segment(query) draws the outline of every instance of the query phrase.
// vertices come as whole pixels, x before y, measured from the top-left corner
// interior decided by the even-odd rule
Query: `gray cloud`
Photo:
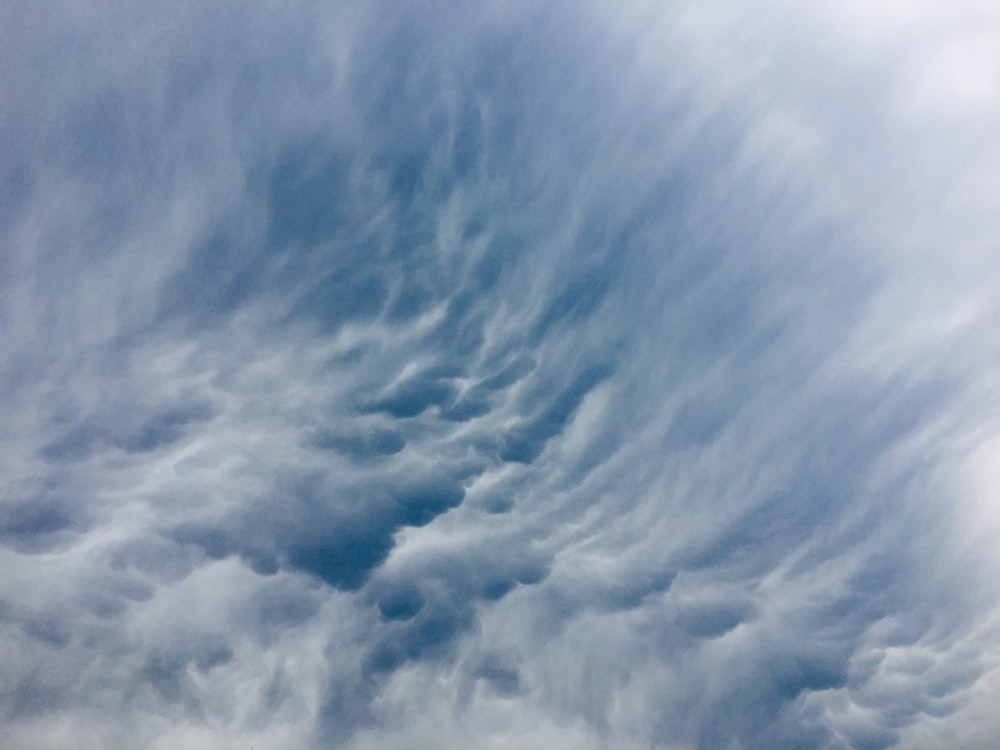
[[[982,747],[994,721],[998,596],[992,550],[997,345],[995,184],[997,100],[996,16],[922,9],[813,11],[733,2],[588,8],[567,4],[296,4],[281,10],[105,2],[55,13],[17,2],[0,11],[4,56],[0,216],[5,250],[0,268],[0,476],[0,715],[9,747],[520,747],[863,748]]]

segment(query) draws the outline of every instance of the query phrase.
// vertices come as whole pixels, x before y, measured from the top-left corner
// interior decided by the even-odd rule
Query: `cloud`
[[[776,1],[596,7],[515,3],[297,4],[278,10],[104,2],[49,13],[19,2],[0,11],[4,56],[0,216],[5,252],[0,270],[0,477],[0,711],[9,747],[457,747],[861,748],[983,746],[996,679],[998,595],[989,527],[995,528],[996,276],[992,166],[1000,166],[989,39],[1000,19],[976,9],[804,10]]]

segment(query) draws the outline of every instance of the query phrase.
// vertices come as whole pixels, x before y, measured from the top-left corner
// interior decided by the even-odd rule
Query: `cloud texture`
[[[231,3],[59,2],[52,6],[16,1],[0,8],[0,248],[0,719],[7,747],[266,748],[983,748],[997,735],[1000,499],[1000,213],[1000,14],[987,4],[846,4],[829,11],[789,3],[353,2]]]

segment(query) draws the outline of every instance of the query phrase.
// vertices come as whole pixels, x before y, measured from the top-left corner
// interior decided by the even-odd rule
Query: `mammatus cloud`
[[[1000,16],[974,3],[947,11],[925,4],[804,11],[781,2],[530,6],[525,3],[297,3],[279,10],[103,2],[43,9],[17,2],[0,11],[1,117],[0,426],[0,715],[7,747],[341,747],[984,748],[996,733],[998,603],[997,361],[1000,133]]]

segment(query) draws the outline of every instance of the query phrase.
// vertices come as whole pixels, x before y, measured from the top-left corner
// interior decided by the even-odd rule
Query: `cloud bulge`
[[[998,729],[989,709],[997,690],[996,489],[998,185],[997,14],[983,6],[816,10],[721,1],[695,4],[360,3],[294,3],[281,9],[104,2],[46,12],[21,2],[3,9],[2,194],[0,528],[0,717],[10,747],[342,747],[983,748]]]

